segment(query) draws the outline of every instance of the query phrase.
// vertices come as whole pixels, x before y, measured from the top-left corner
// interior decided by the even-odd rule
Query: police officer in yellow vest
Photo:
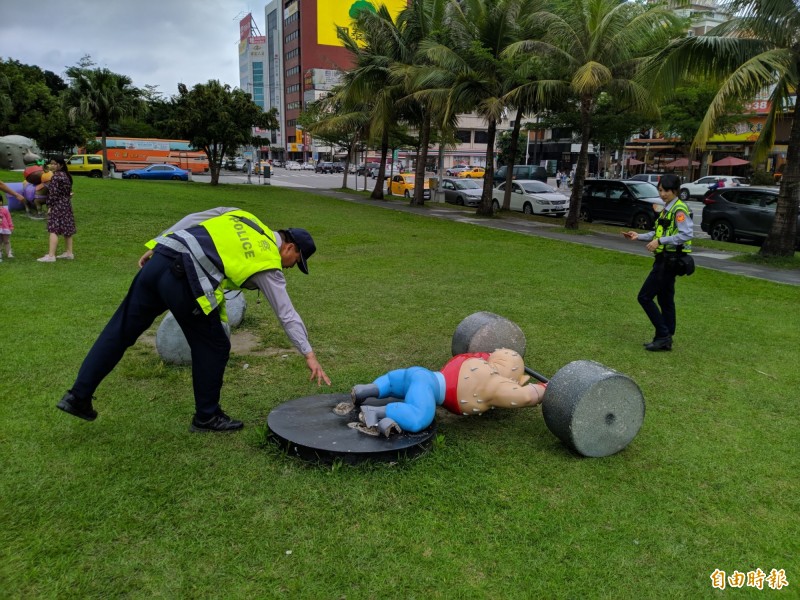
[[[686,254],[691,253],[691,241],[693,237],[693,226],[691,212],[685,203],[678,198],[680,190],[680,180],[675,174],[661,175],[658,186],[661,202],[653,205],[654,210],[660,211],[655,230],[644,234],[629,231],[622,233],[627,239],[648,242],[647,249],[655,253],[655,260],[651,271],[640,290],[638,300],[655,329],[654,339],[643,346],[649,351],[671,350],[676,326],[676,317],[674,294],[676,273],[672,267],[675,256],[682,252]],[[658,306],[653,300],[658,299]]]
[[[149,249],[139,260],[140,271],[134,279],[126,297],[87,355],[72,387],[57,404],[58,409],[91,422],[98,415],[91,404],[95,390],[121,359],[124,353],[163,311],[170,310],[184,333],[191,349],[193,382],[196,409],[190,431],[230,431],[242,429],[243,423],[226,415],[218,404],[224,371],[229,357],[230,342],[220,322],[224,317],[224,289],[239,287],[258,289],[265,295],[289,338],[305,358],[313,380],[330,385],[330,380],[319,363],[309,343],[305,325],[293,306],[287,292],[283,270],[296,266],[304,273],[308,273],[307,261],[316,250],[312,236],[304,229],[271,230],[251,213],[233,208],[216,208],[187,216],[146,245]]]

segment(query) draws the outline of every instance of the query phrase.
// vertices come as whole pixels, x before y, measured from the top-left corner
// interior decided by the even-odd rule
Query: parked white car
[[[510,197],[510,210],[520,211],[526,214],[563,216],[569,208],[569,197],[559,192],[554,187],[537,180],[515,180],[511,182],[512,189]],[[506,183],[501,183],[498,187],[494,188],[492,193],[493,201],[493,211],[498,211],[503,203]]]
[[[314,171],[315,169],[315,165],[310,162],[300,163],[300,169],[303,170],[309,170]]]
[[[720,181],[724,182],[722,187],[730,187],[745,186],[749,185],[749,180],[745,178],[736,176],[724,176],[715,175],[702,177],[694,182],[681,185],[679,196],[681,200],[686,201],[692,198],[702,199],[713,185],[717,185]]]
[[[301,170],[301,164],[296,161],[287,161],[285,164],[285,168],[288,170]]]

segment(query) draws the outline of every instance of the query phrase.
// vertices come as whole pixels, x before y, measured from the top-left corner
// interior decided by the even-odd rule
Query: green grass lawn
[[[800,289],[703,269],[677,282],[678,329],[672,353],[646,353],[641,346],[653,333],[635,298],[651,264],[646,258],[395,212],[282,188],[76,179],[74,203],[78,228],[74,262],[36,263],[47,247],[45,225],[15,213],[14,258],[1,263],[3,358],[0,368],[0,503],[0,590],[12,598],[477,598],[688,598],[713,596],[710,573],[785,570],[790,597],[800,585],[798,365]],[[223,407],[247,425],[239,435],[200,435],[187,432],[193,409],[190,369],[163,365],[149,341],[141,339],[97,391],[98,420],[90,424],[57,411],[54,405],[72,383],[85,354],[127,290],[145,241],[190,211],[233,205],[255,212],[272,227],[305,226],[318,242],[309,277],[294,269],[287,274],[291,296],[308,327],[312,344],[334,384],[322,392],[343,392],[392,368],[417,364],[437,370],[448,358],[453,330],[465,316],[484,309],[516,321],[528,336],[528,363],[548,375],[574,359],[593,359],[632,376],[648,401],[644,427],[628,448],[611,458],[587,459],[574,456],[546,429],[539,408],[493,412],[478,419],[438,413],[439,437],[431,453],[392,465],[317,467],[286,456],[264,440],[268,411],[286,400],[319,393],[266,303],[250,292],[243,329],[260,340],[254,352],[232,355],[224,382]]]

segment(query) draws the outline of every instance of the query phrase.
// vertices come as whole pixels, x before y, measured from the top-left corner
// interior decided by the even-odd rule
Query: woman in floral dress
[[[49,214],[47,227],[49,234],[49,253],[37,260],[41,262],[54,262],[58,259],[74,259],[73,248],[73,239],[76,229],[71,200],[72,192],[72,178],[68,171],[63,157],[57,157],[50,161],[49,168],[53,175],[49,185],[48,198],[47,202],[49,209]],[[65,241],[65,252],[56,256],[59,235],[63,236]]]

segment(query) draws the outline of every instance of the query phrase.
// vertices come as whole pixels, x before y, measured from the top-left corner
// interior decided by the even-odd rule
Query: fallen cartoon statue
[[[502,348],[489,353],[485,352],[457,354],[439,371],[432,371],[418,366],[390,371],[374,380],[371,384],[360,384],[352,387],[351,398],[355,406],[360,406],[360,423],[356,428],[363,433],[388,437],[393,433],[409,432],[415,433],[426,429],[434,419],[436,406],[442,406],[450,412],[460,415],[478,415],[497,407],[506,408],[529,407],[539,404],[543,400],[546,384],[539,383],[526,385],[531,377],[526,374],[524,362],[520,354],[513,350]],[[361,405],[368,399],[390,398],[402,398],[403,402],[391,402],[384,406]]]

